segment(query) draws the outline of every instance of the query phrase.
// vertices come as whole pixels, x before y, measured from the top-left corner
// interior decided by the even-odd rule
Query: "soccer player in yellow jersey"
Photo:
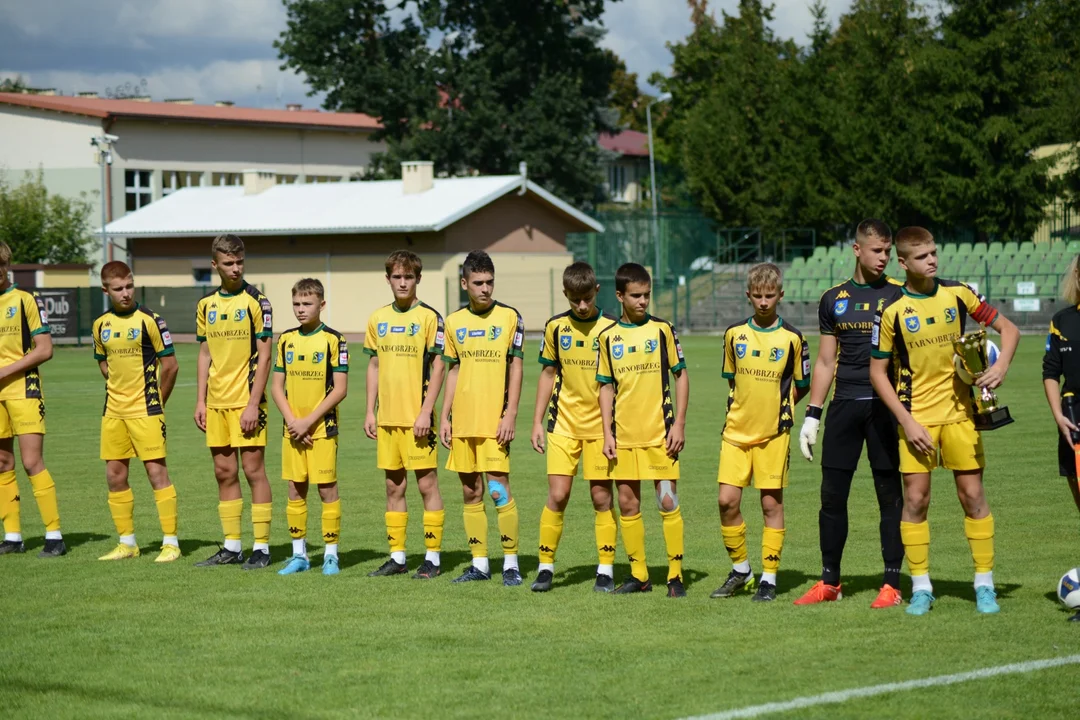
[[[756,581],[747,558],[746,525],[740,509],[743,490],[752,482],[759,491],[763,516],[762,551],[763,570],[753,601],[764,602],[776,600],[776,576],[782,552],[785,532],[783,492],[788,483],[790,436],[796,404],[808,393],[811,381],[809,348],[800,332],[777,315],[777,306],[783,295],[781,271],[770,262],[752,266],[747,277],[747,296],[754,310],[754,316],[725,330],[723,375],[729,382],[727,413],[722,436],[718,476],[722,541],[734,566],[724,583],[710,595],[714,598],[729,598],[742,589],[752,589]]]
[[[640,264],[626,263],[615,274],[616,296],[622,306],[621,320],[600,332],[596,375],[604,438],[603,453],[609,460],[609,474],[618,489],[621,529],[632,575],[615,590],[616,595],[651,591],[645,555],[645,533],[641,513],[641,482],[653,480],[661,518],[668,558],[667,597],[686,597],[682,577],[684,529],[676,486],[679,478],[678,456],[685,444],[685,422],[689,393],[689,378],[681,347],[672,324],[647,314],[652,289],[650,275]],[[675,375],[676,397],[673,408],[669,374]]]
[[[394,296],[394,302],[378,310],[368,319],[363,352],[370,356],[367,373],[367,412],[364,426],[366,435],[377,442],[377,465],[385,471],[387,502],[385,520],[391,557],[369,576],[383,576],[407,573],[405,548],[408,515],[405,495],[408,471],[413,470],[424,507],[423,522],[426,554],[413,579],[429,579],[440,575],[440,556],[445,514],[437,477],[437,439],[434,426],[434,409],[445,375],[442,354],[445,346],[443,318],[433,308],[418,300],[416,288],[421,279],[422,261],[416,254],[403,250],[390,254],[385,265],[387,282]]]
[[[280,333],[272,389],[274,401],[283,416],[282,475],[289,483],[289,499],[286,511],[294,554],[278,574],[289,575],[311,569],[306,547],[307,497],[310,484],[317,484],[322,506],[322,527],[325,546],[322,573],[336,576],[339,572],[338,544],[340,535],[341,510],[337,481],[337,455],[340,422],[338,408],[346,396],[349,364],[348,348],[344,336],[321,322],[321,312],[325,308],[324,287],[318,279],[306,278],[297,282],[292,289],[293,312],[300,325]]]
[[[111,303],[111,309],[97,318],[93,325],[94,357],[106,382],[106,401],[101,424],[100,456],[106,463],[106,476],[109,492],[108,503],[119,537],[119,545],[99,560],[120,560],[138,557],[140,553],[134,531],[134,496],[128,481],[130,457],[141,459],[152,487],[164,538],[157,562],[171,562],[181,557],[177,534],[177,496],[166,467],[166,424],[164,407],[173,390],[178,372],[178,365],[169,330],[161,317],[136,303],[134,281],[130,267],[119,260],[103,265],[101,272],[102,286]]]
[[[0,516],[4,529],[4,540],[0,544],[0,555],[25,552],[20,523],[20,495],[15,474],[14,437],[18,438],[19,450],[23,466],[29,478],[46,531],[44,548],[38,556],[44,558],[63,556],[67,551],[62,537],[55,484],[42,459],[43,440],[45,432],[45,410],[39,366],[53,357],[53,349],[45,306],[39,298],[15,286],[7,279],[12,257],[10,247],[0,241]]]
[[[216,237],[212,245],[212,266],[219,274],[221,285],[217,291],[201,300],[197,306],[196,331],[199,343],[195,423],[205,434],[212,456],[219,493],[219,514],[225,540],[221,550],[196,566],[242,564],[243,570],[265,568],[270,564],[269,545],[272,504],[270,487],[265,470],[266,420],[265,389],[271,365],[272,311],[270,302],[259,290],[243,280],[245,249],[242,239],[230,233]],[[246,562],[242,553],[241,536],[242,499],[237,454],[251,490],[254,537],[253,549]]]
[[[531,589],[535,592],[549,591],[552,585],[555,557],[563,529],[563,518],[580,459],[583,477],[589,484],[595,515],[595,534],[599,560],[594,591],[609,592],[614,590],[613,571],[617,526],[612,503],[612,482],[608,475],[608,460],[603,454],[603,434],[599,404],[599,384],[596,378],[596,360],[600,332],[618,321],[617,317],[603,312],[595,306],[599,288],[593,268],[585,262],[576,262],[567,267],[563,274],[564,295],[570,303],[570,310],[554,316],[546,324],[539,360],[543,367],[537,387],[531,443],[537,452],[546,453],[549,493],[540,521],[539,570]]]
[[[1019,330],[967,284],[937,278],[937,251],[933,235],[921,227],[907,227],[897,232],[895,244],[901,266],[907,272],[903,296],[878,313],[872,335],[870,378],[875,391],[896,417],[899,425],[899,454],[905,494],[901,525],[901,534],[914,590],[906,612],[922,616],[931,610],[934,599],[929,574],[929,527],[927,521],[931,471],[940,464],[953,471],[957,493],[965,514],[964,526],[975,567],[976,610],[981,613],[999,612],[992,574],[994,559],[994,520],[987,503],[982,480],[985,463],[982,441],[973,421],[972,388],[962,382],[955,372],[953,341],[974,328],[973,324],[988,325],[1001,334],[1001,348],[998,360],[975,381],[978,388],[996,388],[1003,382],[1019,340]],[[895,375],[889,378],[890,362]]]
[[[502,577],[505,586],[516,586],[522,583],[518,562],[519,512],[509,487],[510,444],[514,437],[523,373],[523,322],[517,310],[493,300],[495,266],[486,251],[472,251],[463,262],[461,283],[469,297],[469,305],[447,317],[444,360],[450,365],[440,420],[440,435],[443,443],[450,451],[446,469],[459,473],[464,497],[464,523],[473,563],[455,582],[490,580],[487,546],[487,517],[483,497],[485,474],[489,492],[496,507],[504,558]]]

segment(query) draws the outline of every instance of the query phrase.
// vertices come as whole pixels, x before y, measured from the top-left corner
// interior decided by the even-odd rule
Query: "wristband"
[[[822,416],[822,408],[818,406],[808,405],[805,411],[805,417],[814,419],[819,420]]]

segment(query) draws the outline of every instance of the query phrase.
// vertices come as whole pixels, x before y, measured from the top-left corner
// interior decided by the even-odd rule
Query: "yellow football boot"
[[[112,551],[105,555],[99,557],[99,560],[107,561],[129,559],[139,557],[140,553],[138,546],[131,546],[120,542]]]
[[[156,563],[172,562],[180,558],[182,554],[178,546],[169,544],[167,545],[163,545],[159,554],[155,560]]]

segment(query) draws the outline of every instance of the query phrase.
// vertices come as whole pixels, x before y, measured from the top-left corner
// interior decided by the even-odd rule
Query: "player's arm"
[[[823,405],[833,381],[835,371],[838,345],[835,335],[822,334],[819,338],[818,356],[816,360],[810,386],[809,399],[799,437],[800,451],[808,461],[813,461],[813,446],[816,445]],[[796,388],[796,403],[801,396]]]
[[[507,392],[507,403],[506,410],[499,424],[496,439],[501,444],[508,444],[515,438],[516,419],[518,411],[523,379],[523,358],[516,354],[511,356]]]
[[[287,426],[296,419],[288,402],[285,390],[285,373],[283,369],[275,369],[271,385],[271,395],[275,404],[282,416],[284,422]]]
[[[420,438],[427,436],[431,429],[430,425],[437,399],[443,384],[445,373],[445,365],[440,354],[432,360],[431,373],[427,394],[424,399],[420,412],[414,424],[413,431],[415,437]]]
[[[366,413],[364,426],[365,434],[369,439],[377,440],[377,429],[376,406],[378,398],[379,360],[378,355],[372,355],[369,360],[366,375]]]
[[[550,401],[556,375],[556,366],[545,364],[538,379],[537,391],[536,395],[531,439],[532,445],[535,451],[542,454],[545,450],[545,432],[543,422],[547,407]]]
[[[179,370],[179,365],[175,354],[170,354],[159,357],[159,388],[163,407],[170,397],[175,386]]]
[[[460,365],[459,363],[453,362],[446,375],[445,391],[440,420],[439,434],[444,447],[450,448],[450,442],[452,438],[452,432],[451,415]]]
[[[194,418],[197,427],[204,432],[206,431],[206,402],[209,371],[211,364],[211,357],[207,342],[204,340],[200,345],[197,363],[197,376],[196,380],[197,396]]]
[[[1052,321],[1047,338],[1045,353],[1042,365],[1042,373],[1045,395],[1053,417],[1060,431],[1067,441],[1072,444],[1070,433],[1079,430],[1063,413],[1061,398],[1060,379],[1064,370],[1061,358],[1061,338]]]
[[[900,400],[888,376],[889,358],[872,357],[870,365],[870,377],[871,383],[877,395],[895,417],[904,431],[908,441],[923,453],[929,453],[934,449],[932,441],[928,431],[916,421]]]
[[[685,443],[685,431],[687,407],[689,398],[689,384],[688,371],[684,368],[674,372],[676,380],[676,397],[675,420],[667,437],[666,447],[668,455],[673,457],[683,450]]]
[[[999,387],[1004,380],[1019,343],[1020,333],[1016,325],[998,311],[990,326],[1001,335],[1001,346],[997,361],[984,372],[976,381],[977,386],[993,389]]]
[[[98,362],[100,371],[104,379],[108,381],[109,373],[108,364],[106,360],[99,360]]]
[[[257,364],[248,402],[241,415],[240,422],[241,430],[246,433],[254,431],[258,425],[259,419],[259,405],[264,396],[270,370],[270,358],[271,354],[270,343],[271,337],[261,337],[256,340],[257,356]]]
[[[610,460],[616,460],[616,442],[612,430],[614,399],[614,386],[609,383],[602,383],[599,389],[599,403],[602,420],[604,437],[603,454]]]
[[[26,355],[8,365],[0,367],[0,380],[8,377],[34,368],[50,360],[53,356],[53,342],[50,334],[46,331],[32,337],[33,347]]]
[[[347,370],[337,371],[333,372],[333,388],[323,399],[310,414],[302,418],[295,418],[287,424],[290,434],[298,440],[307,440],[311,430],[325,415],[339,405],[347,395],[348,383],[348,375]]]
[[[794,396],[796,405],[805,397],[809,394],[812,383],[812,379],[809,344],[800,334],[798,344],[798,352],[799,358],[796,363],[794,378],[795,391]]]

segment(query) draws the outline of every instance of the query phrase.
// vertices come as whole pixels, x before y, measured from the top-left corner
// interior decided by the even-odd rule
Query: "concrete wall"
[[[490,252],[537,253],[552,252],[564,253],[566,233],[582,231],[580,224],[532,195],[521,196],[511,193],[457,222],[445,230],[447,252],[453,253],[470,251],[476,249],[486,249]]]
[[[39,288],[64,288],[91,287],[90,270],[46,269],[39,271]]]

